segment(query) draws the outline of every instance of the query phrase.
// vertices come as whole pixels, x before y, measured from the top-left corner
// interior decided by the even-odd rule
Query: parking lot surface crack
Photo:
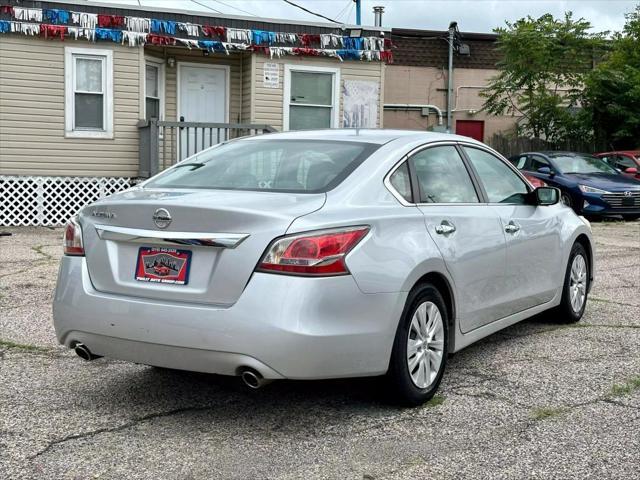
[[[106,427],[77,434],[73,434],[50,442],[41,450],[28,458],[33,460],[47,453],[57,446],[65,443],[71,441],[91,438],[104,433],[112,433],[122,431],[134,427],[139,424],[154,419],[167,417],[187,412],[197,412],[209,410],[215,408],[219,408],[219,405],[208,405],[210,406],[192,407],[185,407],[162,412],[151,413],[131,420],[123,424],[113,427]]]

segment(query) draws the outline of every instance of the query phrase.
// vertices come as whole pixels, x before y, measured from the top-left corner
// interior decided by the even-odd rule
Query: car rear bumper
[[[96,355],[163,367],[231,375],[237,375],[242,367],[255,368],[266,378],[310,379],[378,375],[386,372],[397,325],[407,293],[379,294],[365,294],[360,291],[352,277],[306,278],[260,273],[254,274],[238,301],[230,307],[161,301],[96,292],[91,283],[84,258],[64,256],[61,263],[53,306],[54,325],[59,342],[69,347],[82,342]]]

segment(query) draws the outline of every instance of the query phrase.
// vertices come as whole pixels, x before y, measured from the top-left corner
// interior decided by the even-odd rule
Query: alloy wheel
[[[587,278],[587,271],[586,262],[583,256],[577,253],[572,262],[570,277],[570,282],[569,289],[571,306],[574,312],[580,312],[584,304],[586,298]]]
[[[420,304],[415,311],[412,318],[407,341],[407,366],[413,383],[419,388],[427,388],[435,381],[442,363],[444,352],[444,330],[441,312],[434,303],[427,301]]]

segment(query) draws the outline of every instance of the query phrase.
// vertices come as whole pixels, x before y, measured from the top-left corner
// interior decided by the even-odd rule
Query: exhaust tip
[[[241,379],[246,386],[252,390],[256,390],[271,382],[273,380],[266,379],[258,372],[250,368],[245,368],[241,370],[240,375]]]
[[[86,361],[91,361],[95,359],[100,358],[100,356],[94,355],[84,344],[80,343],[78,343],[74,348],[75,353],[81,358]]]
[[[241,378],[246,386],[252,389],[258,389],[261,385],[260,378],[257,374],[250,370],[246,370],[241,373]]]

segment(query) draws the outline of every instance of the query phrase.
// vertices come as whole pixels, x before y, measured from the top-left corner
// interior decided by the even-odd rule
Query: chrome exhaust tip
[[[81,358],[86,361],[91,361],[101,357],[102,356],[95,355],[83,344],[82,343],[78,343],[74,348],[75,353]]]
[[[246,368],[241,371],[240,375],[241,379],[246,386],[251,389],[256,390],[272,382],[270,379],[266,379],[258,372],[250,368]]]

